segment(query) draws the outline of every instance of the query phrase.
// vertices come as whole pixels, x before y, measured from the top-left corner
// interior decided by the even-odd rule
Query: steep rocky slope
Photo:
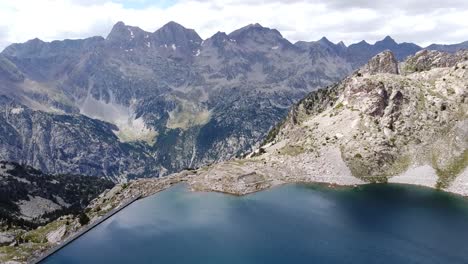
[[[115,125],[97,120],[81,115],[71,115],[57,114],[33,110],[6,97],[0,95],[0,146],[0,157],[6,160],[18,160],[38,168],[45,168],[56,173],[64,173],[94,175],[99,175],[114,180],[117,176],[121,179],[131,178],[141,174],[146,174],[148,169],[154,171],[159,168],[154,158],[149,154],[145,152],[145,145],[138,143],[130,143],[120,142],[114,132],[118,129]]]
[[[392,53],[387,51],[372,58],[369,63],[336,85],[311,93],[290,111],[288,118],[270,133],[265,144],[248,158],[217,164],[208,168],[191,181],[193,188],[199,190],[211,190],[242,194],[287,182],[320,182],[350,185],[371,182],[394,182],[416,184],[439,188],[468,196],[468,173],[466,168],[468,161],[468,121],[467,116],[468,68],[468,51],[461,51],[453,55],[435,51],[422,51],[399,65]]]
[[[36,246],[48,243],[54,243],[60,240],[64,233],[65,229],[58,229],[51,233],[41,233],[42,226],[48,224],[54,226],[57,218],[66,215],[74,216],[82,212],[88,204],[105,190],[114,187],[113,182],[95,177],[87,177],[76,175],[48,175],[30,167],[20,165],[16,163],[0,161],[0,262],[3,263],[13,257],[9,253],[16,250],[20,250],[20,255],[27,257],[33,247],[23,245],[19,248],[16,246],[26,243],[37,243]],[[44,234],[41,237],[35,234]]]
[[[36,227],[49,221],[54,220],[61,215],[81,211],[92,200],[105,190],[111,188],[115,185],[110,181],[93,177],[87,177],[76,175],[47,175],[33,168],[10,162],[0,161],[0,217],[2,226],[17,226],[21,228],[25,228]]]

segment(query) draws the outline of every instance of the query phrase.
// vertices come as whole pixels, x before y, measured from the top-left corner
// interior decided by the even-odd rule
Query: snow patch
[[[174,51],[177,49],[176,45],[174,44],[172,44],[171,47]]]
[[[200,49],[198,49],[196,55],[194,55],[198,57],[201,53]]]
[[[151,47],[151,43],[149,42],[147,42],[146,45],[149,49]]]
[[[130,33],[131,40],[132,39],[136,38],[135,37],[133,32],[129,27],[128,30]]]
[[[279,46],[275,46],[270,49],[275,50],[279,49]]]
[[[25,110],[21,107],[16,107],[18,108],[12,108],[10,111],[11,114],[19,114],[23,112]]]

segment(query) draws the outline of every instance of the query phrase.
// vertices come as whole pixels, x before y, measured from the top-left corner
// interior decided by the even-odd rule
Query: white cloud
[[[385,35],[390,35],[400,42],[415,42],[421,45],[427,45],[434,42],[441,43],[454,43],[468,40],[468,1],[462,0],[429,1],[415,0],[411,1],[403,0],[384,1],[310,0],[271,0],[267,1],[241,0],[179,0],[165,9],[156,4],[152,5],[147,0],[139,0],[146,4],[137,8],[130,8],[129,1],[121,0],[33,0],[0,0],[0,50],[9,43],[22,42],[37,37],[47,41],[68,38],[82,38],[97,35],[106,36],[115,22],[123,21],[127,24],[137,26],[152,32],[169,21],[176,21],[189,28],[194,28],[204,39],[219,31],[229,32],[251,23],[258,22],[264,26],[278,29],[284,36],[293,42],[299,40],[316,40],[324,36],[335,42],[342,40],[348,44],[365,39],[370,42],[382,39]]]

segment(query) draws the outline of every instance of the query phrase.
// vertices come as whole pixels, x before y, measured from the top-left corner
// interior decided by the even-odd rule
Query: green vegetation
[[[284,120],[280,122],[271,129],[267,135],[265,139],[261,144],[262,146],[267,144],[271,142],[275,139],[279,132],[283,127],[286,119],[284,119]]]
[[[240,166],[243,166],[248,163],[256,163],[261,162],[257,159],[236,159],[238,160],[233,160],[230,162]],[[205,168],[204,166],[202,169]]]
[[[0,263],[4,263],[13,259],[15,259],[15,261],[21,261],[25,262],[26,260],[30,259],[32,253],[47,246],[47,244],[41,243],[34,243],[36,244],[30,243],[32,244],[22,244],[16,247],[8,246],[0,247]]]
[[[341,102],[337,104],[334,109],[337,110],[338,110],[344,107],[344,104]]]
[[[342,148],[342,156],[350,169],[353,176],[367,182],[376,183],[383,183],[387,182],[389,177],[395,176],[404,172],[408,169],[412,161],[409,155],[403,155],[396,157],[388,153],[372,153],[377,155],[364,156],[360,153],[357,153],[352,156],[344,157]]]
[[[462,155],[459,156],[452,159],[446,166],[442,167],[437,164],[437,156],[435,155],[432,156],[432,165],[436,172],[439,178],[436,187],[439,188],[448,188],[450,184],[468,165],[468,150],[465,150]]]
[[[79,222],[81,226],[83,226],[89,223],[90,220],[86,213],[82,212],[79,216]]]
[[[305,152],[305,149],[301,146],[288,145],[279,150],[281,155],[296,156]]]
[[[59,228],[64,225],[66,225],[66,221],[64,220],[60,220],[62,221],[55,221],[48,224],[44,226],[28,232],[26,233],[22,236],[25,241],[27,241],[37,243],[47,243],[47,234],[58,229]]]

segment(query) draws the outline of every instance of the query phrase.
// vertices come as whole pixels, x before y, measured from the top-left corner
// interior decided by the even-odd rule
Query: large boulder
[[[398,62],[392,52],[388,50],[380,53],[375,56],[365,65],[358,71],[362,74],[366,74],[373,75],[378,73],[382,73],[399,74]]]

